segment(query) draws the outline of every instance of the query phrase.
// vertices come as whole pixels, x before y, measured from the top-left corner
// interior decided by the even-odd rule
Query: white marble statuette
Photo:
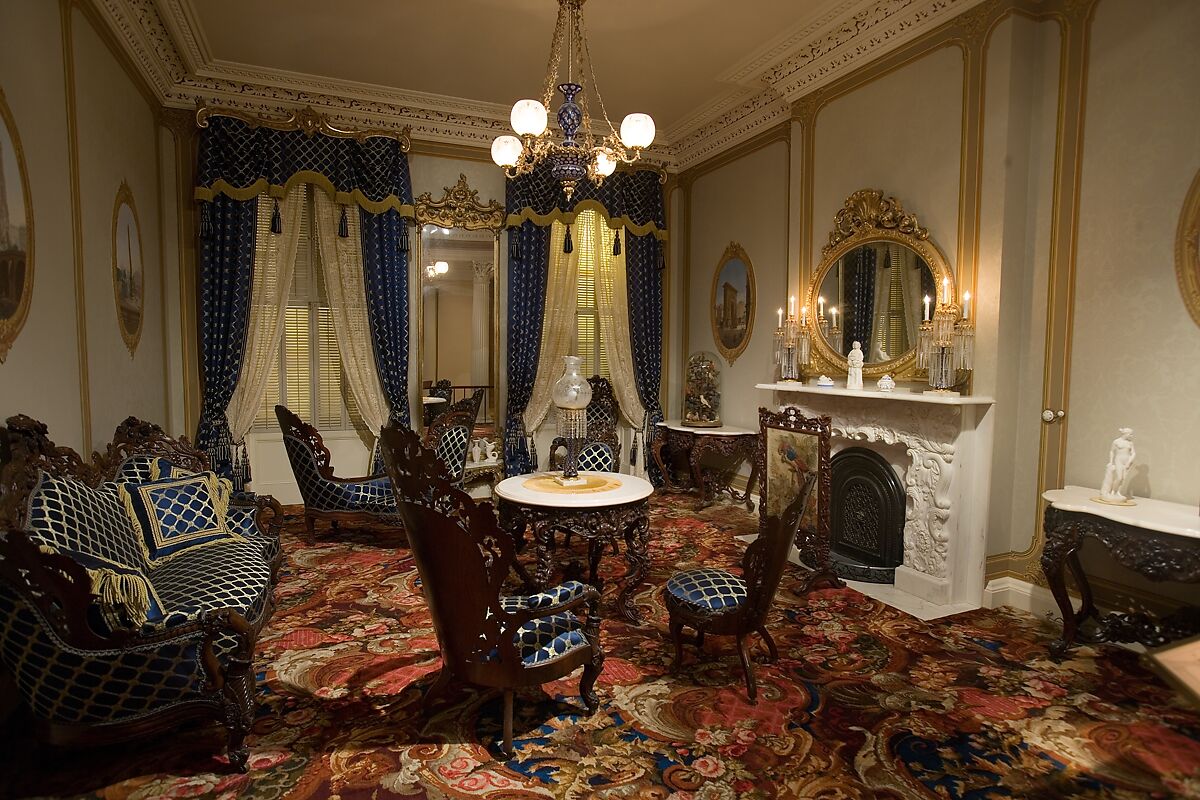
[[[864,355],[861,349],[861,343],[855,340],[852,345],[852,349],[847,357],[848,369],[846,388],[850,390],[863,390],[862,370],[864,361]]]
[[[882,392],[890,392],[894,390],[897,384],[890,374],[885,373],[877,382],[878,389]]]
[[[822,374],[818,377],[816,385],[819,387],[833,387],[834,383],[832,379],[827,376]]]
[[[481,446],[482,439],[475,439],[470,449],[470,457],[471,463],[476,464],[480,463],[482,451]]]
[[[1099,502],[1112,505],[1132,506],[1137,504],[1125,491],[1136,455],[1133,439],[1133,430],[1127,427],[1119,428],[1119,436],[1114,439],[1110,447],[1109,459],[1101,486],[1100,495],[1094,499]]]

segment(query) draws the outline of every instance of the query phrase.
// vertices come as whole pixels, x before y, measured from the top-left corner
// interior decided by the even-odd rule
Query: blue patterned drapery
[[[408,298],[408,266],[407,221],[395,209],[376,214],[361,210],[362,251],[369,320],[380,382],[389,405],[391,418],[407,427],[410,423],[408,388],[409,311]]]
[[[507,379],[507,408],[505,430],[505,456],[506,474],[512,476],[532,471],[534,463],[526,439],[522,416],[530,399],[537,375],[549,261],[550,227],[539,226],[531,222],[509,230],[510,246],[507,307],[508,320]]]
[[[853,261],[850,285],[850,301],[848,308],[843,309],[845,330],[843,338],[843,356],[848,354],[854,341],[860,342],[862,351],[866,354],[873,353],[871,340],[873,325],[877,255],[875,248],[870,246],[857,247]]]
[[[411,182],[406,152],[408,141],[386,136],[374,136],[358,139],[252,125],[238,117],[212,116],[207,119],[201,135],[195,196],[200,201],[208,201],[221,194],[244,200],[265,192],[280,199],[294,183],[312,183],[323,188],[336,202],[358,206],[377,214],[392,208],[405,216],[413,215]]]
[[[644,439],[647,451],[657,432],[656,424],[664,419],[659,396],[662,376],[662,310],[662,253],[663,243],[654,236],[626,236],[626,256],[631,344],[635,377],[640,400],[647,413],[647,430]],[[655,463],[645,454],[648,476],[657,485],[661,485],[661,476]]]
[[[610,227],[626,229],[629,234],[640,236],[650,234],[661,240],[667,238],[662,189],[662,174],[654,169],[621,170],[606,178],[598,187],[589,181],[580,181],[569,203],[565,199],[560,183],[551,176],[547,167],[543,165],[527,175],[509,180],[506,187],[507,224],[511,229],[529,220],[541,226],[549,226],[555,221],[571,224],[576,212],[589,207],[600,209],[609,220]]]
[[[243,464],[235,461],[226,411],[238,382],[242,363],[249,312],[249,303],[255,247],[258,199],[240,200],[221,195],[211,202],[200,244],[200,319],[199,342],[203,387],[201,414],[196,440],[198,446],[208,453],[212,468],[221,476],[235,478],[235,466],[240,477]]]

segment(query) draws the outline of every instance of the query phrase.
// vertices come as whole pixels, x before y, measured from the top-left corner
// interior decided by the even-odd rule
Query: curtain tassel
[[[399,242],[400,251],[407,253],[409,249],[409,244],[408,223],[407,219],[401,219],[400,223]]]
[[[612,254],[615,257],[621,255],[620,231],[614,231]]]
[[[345,205],[342,204],[339,222],[338,232],[339,238],[349,238],[348,223],[347,211]]]
[[[641,431],[635,431],[630,453],[630,465],[636,467],[639,445],[639,441],[642,437]]]
[[[573,244],[571,232],[571,225],[566,225],[566,230],[563,247],[563,251],[565,254],[569,254],[573,252]]]
[[[660,272],[666,270],[665,250],[661,242],[659,242],[658,253],[658,263],[657,267]]]
[[[282,234],[282,229],[281,214],[280,214],[278,198],[274,198],[274,203],[271,220],[271,232],[274,234]]]
[[[212,236],[211,204],[207,201],[200,201],[200,238],[206,240]]]
[[[519,236],[515,229],[510,229],[508,234],[509,236],[509,257],[511,261],[515,261],[519,260],[520,256]]]

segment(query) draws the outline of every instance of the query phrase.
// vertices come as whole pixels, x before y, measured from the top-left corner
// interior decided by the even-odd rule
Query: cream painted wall
[[[944,47],[832,101],[817,114],[814,131],[815,150],[813,182],[813,245],[810,264],[818,266],[835,214],[850,194],[862,188],[877,188],[900,199],[907,211],[915,213],[952,266],[956,268],[962,109],[963,55],[958,47]]]
[[[690,271],[687,300],[689,304],[686,357],[702,349],[717,355],[710,319],[712,277],[730,240],[740,243],[749,257],[755,274],[757,304],[750,343],[731,366],[720,355],[722,400],[721,415],[723,423],[757,430],[759,405],[771,404],[771,397],[754,386],[771,376],[773,368],[773,334],[776,322],[775,308],[786,304],[788,285],[788,142],[778,141],[696,178],[691,188],[691,217],[687,232],[690,246]],[[667,409],[667,417],[678,418],[682,411],[678,404]]]
[[[0,31],[0,86],[14,118],[23,149],[33,208],[34,238],[34,287],[27,321],[0,370],[0,419],[25,412],[48,423],[52,437],[59,443],[79,449],[83,443],[76,328],[72,221],[65,92],[59,6],[44,0],[18,0],[7,5]]]
[[[1026,550],[1033,538],[1041,508],[1038,496],[1038,465],[1042,432],[1040,416],[1046,318],[1046,291],[1049,267],[1049,233],[1059,71],[1060,27],[1054,22],[1036,22],[1021,16],[1010,16],[994,30],[987,48],[982,167],[981,223],[976,308],[977,333],[976,370],[973,390],[996,398],[994,415],[996,422],[988,528],[988,554]]]
[[[31,183],[35,220],[35,284],[30,316],[6,363],[0,366],[0,417],[24,411],[47,422],[55,441],[78,449],[105,444],[117,423],[131,413],[161,424],[166,421],[158,183],[155,117],[147,103],[82,11],[69,10],[76,85],[74,101],[78,122],[79,181],[89,382],[85,393],[81,386],[76,331],[76,288],[63,30],[59,4],[38,0],[18,0],[7,5],[0,33],[0,82],[18,124]],[[132,360],[118,330],[111,272],[112,215],[116,193],[123,178],[133,189],[143,242],[146,306],[142,337]],[[84,442],[84,403],[91,414],[92,442]]]
[[[88,348],[93,433],[96,443],[108,442],[117,424],[130,415],[162,424],[166,422],[166,379],[163,353],[162,262],[158,197],[157,125],[153,111],[81,10],[72,11],[80,162],[80,183]],[[112,275],[112,224],[115,197],[123,180],[131,188],[141,235],[145,305],[140,339],[132,357],[119,331]]]
[[[1067,483],[1098,486],[1118,426],[1134,427],[1139,464],[1131,487],[1136,494],[1192,504],[1200,503],[1200,420],[1196,399],[1200,393],[1200,331],[1183,306],[1174,272],[1174,237],[1184,196],[1200,165],[1200,51],[1195,42],[1200,26],[1200,4],[1187,0],[1160,0],[1151,15],[1137,0],[1102,0],[1095,14],[1092,33],[1081,187],[1066,475]]]

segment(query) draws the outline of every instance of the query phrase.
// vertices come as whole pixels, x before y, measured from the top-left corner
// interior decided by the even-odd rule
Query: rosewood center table
[[[744,504],[749,511],[754,507],[751,496],[758,477],[755,455],[758,437],[758,432],[733,426],[709,427],[686,427],[679,419],[657,423],[659,430],[651,448],[651,453],[664,478],[667,488],[672,491],[697,491],[701,506],[711,503],[718,494],[727,493],[736,502]],[[744,461],[750,461],[751,471],[745,492],[739,494],[731,485],[739,467]]]
[[[586,482],[580,487],[560,487],[555,481],[556,473],[534,473],[507,478],[494,487],[500,526],[520,543],[527,527],[532,529],[537,562],[534,584],[538,590],[549,585],[553,568],[554,534],[559,531],[588,540],[591,582],[596,585],[599,560],[604,550],[624,538],[627,569],[622,590],[618,597],[618,610],[628,621],[638,624],[641,620],[632,599],[634,593],[642,583],[647,569],[649,536],[648,498],[653,492],[653,484],[639,477],[618,473],[581,471],[579,475]]]
[[[1044,516],[1045,541],[1040,564],[1063,617],[1063,635],[1049,646],[1052,655],[1061,659],[1078,639],[1092,644],[1104,641],[1137,642],[1153,648],[1200,632],[1200,608],[1185,607],[1160,620],[1146,612],[1112,613],[1101,616],[1095,606],[1089,583],[1077,553],[1085,538],[1090,537],[1101,543],[1118,563],[1156,581],[1200,582],[1200,512],[1195,506],[1136,497],[1136,505],[1124,506],[1104,504],[1093,499],[1100,493],[1094,489],[1072,486],[1043,493],[1049,503]],[[1082,607],[1076,612],[1066,586],[1064,567],[1070,569],[1079,590]],[[1091,617],[1098,622],[1094,631],[1081,631],[1081,625]]]

